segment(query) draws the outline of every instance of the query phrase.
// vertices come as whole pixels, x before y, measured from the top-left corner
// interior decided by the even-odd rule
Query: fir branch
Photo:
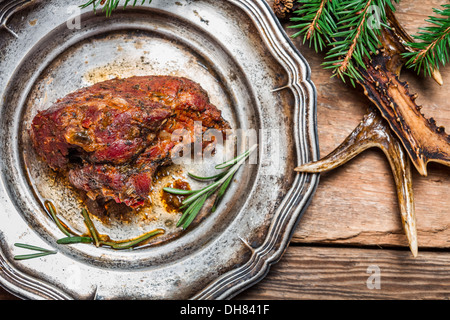
[[[388,28],[386,21],[386,13],[385,9],[388,5],[393,11],[395,9],[391,0],[368,0],[364,1],[350,0],[343,0],[337,2],[335,10],[338,21],[338,31],[331,37],[335,40],[330,43],[332,47],[328,52],[325,58],[324,67],[330,69],[344,81],[346,75],[354,86],[354,80],[362,79],[357,67],[365,68],[364,58],[370,58],[371,54],[376,51],[380,44],[380,36],[382,28]]]
[[[88,0],[87,2],[79,6],[82,8],[85,8],[93,5],[93,9],[95,13],[100,6],[102,7],[102,11],[105,12],[107,17],[110,17],[113,11],[117,9],[117,8],[121,2],[121,0]],[[124,10],[130,3],[130,2],[134,2],[131,4],[134,8],[138,2],[138,0],[125,0],[124,6]],[[146,0],[142,0],[140,5],[144,5],[146,2]],[[149,5],[152,1],[153,0],[148,0]]]
[[[302,5],[300,10],[294,12],[297,16],[290,18],[292,22],[298,23],[287,28],[301,29],[291,37],[296,37],[300,35],[304,35],[303,42],[304,44],[308,39],[310,47],[314,46],[316,52],[321,51],[325,48],[330,41],[331,35],[335,33],[337,29],[337,27],[331,12],[333,12],[333,0],[299,0],[298,3]]]
[[[345,46],[348,45],[348,49],[339,65],[338,69],[338,73],[345,73],[353,57],[360,61],[361,54],[357,51],[357,47],[358,43],[360,43],[365,30],[367,29],[366,25],[368,8],[370,7],[372,1],[367,1],[367,2],[361,11],[358,6],[355,13],[355,9],[349,13],[350,18],[345,16],[344,22],[346,22],[355,14],[360,13],[361,17],[354,20],[358,22],[355,28],[347,28],[346,24],[341,21],[340,25],[344,25],[345,31],[338,35],[343,36],[349,33],[350,37],[345,41],[341,43]],[[333,49],[340,48],[337,46],[330,50],[330,55],[335,51],[339,51]]]
[[[301,29],[293,37],[304,35],[304,41],[310,39],[310,47],[314,46],[317,51],[328,50],[323,66],[328,69],[332,69],[334,75],[338,75],[344,82],[347,76],[352,83],[361,77],[357,67],[365,67],[363,58],[370,57],[371,53],[376,51],[380,44],[379,36],[382,28],[387,28],[385,7],[388,6],[394,11],[393,1],[398,2],[398,0],[304,0],[297,0],[302,5],[293,13],[297,16],[291,18],[291,22],[302,22],[290,27]]]
[[[450,40],[450,4],[443,4],[441,9],[434,8],[433,11],[438,16],[431,16],[426,21],[433,25],[421,28],[417,35],[412,36],[415,40],[419,40],[419,42],[407,43],[413,50],[412,52],[407,52],[402,55],[408,59],[406,66],[415,69],[419,74],[422,70],[425,75],[432,75],[435,70],[438,70],[440,65],[444,65],[449,62]]]

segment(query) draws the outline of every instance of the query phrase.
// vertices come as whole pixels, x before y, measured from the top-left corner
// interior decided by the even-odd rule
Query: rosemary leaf
[[[234,174],[233,174],[229,176],[229,177],[219,189],[215,202],[211,210],[211,212],[215,212],[217,207],[222,199],[226,191],[234,176]]]
[[[114,249],[119,250],[129,249],[140,244],[141,243],[151,238],[161,234],[164,234],[166,232],[162,229],[156,229],[141,236],[137,238],[130,240],[122,242],[102,241],[101,240],[101,244],[104,244],[110,246]]]
[[[214,180],[215,182],[204,188],[197,190],[190,190],[188,191],[180,189],[168,188],[164,188],[165,191],[175,194],[184,195],[190,194],[190,196],[183,200],[180,209],[183,210],[183,214],[177,223],[177,227],[183,226],[183,229],[186,229],[196,217],[204,205],[207,199],[215,193],[218,192],[217,197],[213,206],[212,211],[213,213],[215,211],[223,196],[230,184],[235,174],[240,167],[257,147],[257,143],[251,147],[251,148],[232,160],[223,163],[215,167],[220,169],[229,168],[222,173],[209,177],[201,177],[191,174],[188,175],[195,179],[203,181],[210,180]]]
[[[14,260],[24,260],[36,258],[58,253],[55,251],[49,251],[47,252],[43,252],[31,254],[19,255],[14,256]]]
[[[60,220],[56,215],[56,210],[54,206],[50,201],[46,201],[44,205],[45,205],[46,208],[50,213],[54,221],[58,227],[65,235],[70,236],[71,236],[71,232],[68,229]]]
[[[35,251],[41,251],[38,253],[29,254],[21,255],[15,255],[14,258],[16,260],[24,260],[42,257],[45,256],[52,254],[56,254],[57,252],[58,251],[54,251],[35,246],[27,244],[19,243],[15,243],[15,246],[18,247]]]
[[[195,205],[192,211],[187,218],[183,225],[183,229],[187,229],[192,222],[197,216],[198,214],[201,210],[204,204],[208,198],[209,196],[208,192],[207,194],[205,194],[200,198],[199,199],[198,203]]]
[[[68,244],[85,243],[92,243],[93,241],[94,240],[90,237],[85,237],[71,236],[73,237],[69,237],[58,239],[57,242],[59,244]]]
[[[199,198],[191,204],[189,206],[188,204],[181,206],[183,207],[187,206],[187,209],[185,210],[184,211],[176,226],[178,227],[182,225],[192,212],[195,211],[196,207],[200,204],[203,205],[204,202],[202,203],[201,204],[202,198],[203,197]]]
[[[197,192],[199,191],[193,190],[188,190],[178,189],[167,187],[166,186],[163,190],[170,193],[180,195],[187,195],[192,194]]]
[[[188,176],[196,180],[202,181],[213,180],[219,179],[224,176],[227,172],[225,171],[223,172],[213,176],[207,177],[202,177],[195,175],[191,173],[188,173]]]
[[[93,239],[96,246],[97,247],[99,247],[100,243],[99,240],[99,236],[97,231],[91,219],[90,218],[88,213],[86,209],[82,209],[82,214],[84,218],[85,223],[89,231],[89,232]]]
[[[191,203],[206,193],[220,186],[225,180],[224,178],[226,178],[229,173],[227,173],[227,174],[225,177],[218,181],[210,185],[209,186],[199,190],[195,193],[189,197],[182,201],[182,205]]]
[[[233,165],[234,165],[243,159],[247,157],[256,149],[257,145],[255,143],[255,145],[250,148],[250,149],[246,151],[242,154],[235,158],[231,160],[215,166],[216,169],[224,169],[232,166]]]
[[[27,244],[19,243],[18,243],[13,244],[17,247],[18,247],[31,250],[45,252],[55,252],[52,250],[50,250],[35,246]]]

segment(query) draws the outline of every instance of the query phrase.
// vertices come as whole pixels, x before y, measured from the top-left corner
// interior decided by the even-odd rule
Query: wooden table
[[[450,182],[450,168],[438,165],[429,165],[429,177],[423,177],[414,172],[414,182],[419,248],[418,258],[413,258],[408,248],[401,224],[394,185],[389,166],[382,152],[374,149],[365,152],[341,168],[321,176],[320,183],[314,198],[295,231],[291,243],[281,261],[272,267],[265,279],[239,295],[234,299],[418,299],[450,299],[450,197],[448,193]],[[311,65],[312,77],[318,92],[318,126],[320,149],[322,155],[329,153],[352,131],[364,115],[368,101],[361,91],[346,85],[336,78],[330,78],[330,73],[320,66],[324,56],[301,44],[298,38],[294,42]],[[428,117],[434,117],[440,125],[450,129],[450,67],[441,69],[444,83],[441,87],[428,78],[417,77],[413,71],[403,71],[402,78],[410,83],[411,92],[419,92],[418,102],[423,105],[423,113]],[[415,33],[419,26],[425,26],[424,18],[432,14],[432,8],[448,2],[443,0],[402,0],[398,6],[397,17],[408,32]],[[16,299],[0,288],[0,299]],[[371,281],[378,273],[380,282]]]
[[[438,165],[430,165],[428,178],[413,172],[419,247],[418,258],[413,258],[407,246],[397,205],[396,194],[389,164],[381,151],[374,149],[365,152],[344,166],[322,176],[314,198],[295,232],[290,246],[280,262],[273,266],[265,279],[236,298],[243,299],[445,299],[450,297],[450,200],[448,193],[450,185],[450,168]],[[322,69],[323,54],[318,54],[301,44],[300,39],[293,39],[312,67],[312,78],[318,90],[318,129],[321,156],[328,154],[355,128],[364,115],[368,101],[361,91],[343,83],[337,78],[330,78],[330,73]],[[403,71],[402,78],[410,83],[411,91],[419,93],[418,103],[423,106],[423,113],[428,117],[434,117],[440,125],[450,128],[450,68],[440,68],[445,84],[441,87],[428,78],[417,77],[414,71]],[[432,8],[448,2],[437,0],[402,0],[397,6],[397,18],[409,33],[416,33],[419,27],[425,25],[424,19],[432,13]],[[380,271],[380,289],[367,287],[367,281],[374,269]]]

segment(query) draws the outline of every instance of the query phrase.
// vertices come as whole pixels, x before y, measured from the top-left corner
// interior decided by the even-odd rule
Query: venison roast
[[[85,191],[90,199],[105,198],[134,207],[143,206],[151,190],[153,177],[158,167],[171,164],[171,153],[181,142],[171,139],[171,134],[178,129],[183,129],[193,136],[194,122],[201,123],[202,133],[212,128],[224,133],[231,126],[222,118],[221,111],[211,104],[207,93],[196,83],[186,78],[169,76],[137,76],[129,78],[108,80],[74,92],[59,100],[50,108],[37,114],[33,119],[30,132],[32,143],[39,156],[54,170],[67,172],[70,183],[76,188]],[[204,148],[208,143],[203,143]]]

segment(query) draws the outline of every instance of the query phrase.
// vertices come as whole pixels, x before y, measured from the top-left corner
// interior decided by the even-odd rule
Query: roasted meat
[[[186,78],[167,76],[145,76],[105,81],[77,91],[56,102],[52,107],[37,114],[33,119],[30,132],[33,145],[37,153],[52,169],[67,172],[70,183],[76,188],[85,191],[91,200],[101,197],[134,207],[144,204],[151,190],[153,176],[158,167],[171,164],[174,149],[184,142],[171,138],[175,130],[184,130],[194,138],[194,123],[201,123],[202,135],[209,129],[214,129],[224,133],[230,126],[222,117],[221,111],[211,104],[207,93],[196,83]],[[204,147],[209,143],[202,143]]]

